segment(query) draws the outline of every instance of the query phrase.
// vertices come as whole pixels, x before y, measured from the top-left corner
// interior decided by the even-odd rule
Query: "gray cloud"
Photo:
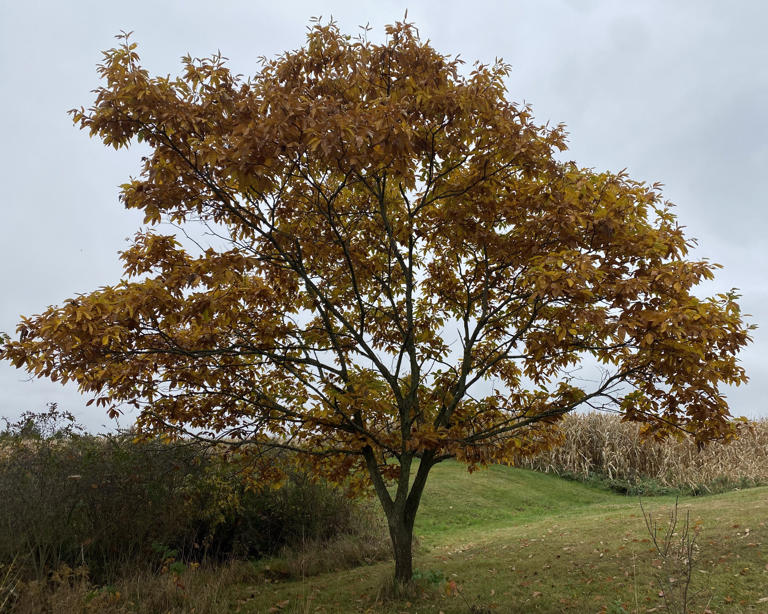
[[[614,170],[626,167],[634,178],[665,183],[665,195],[677,205],[678,218],[701,243],[694,253],[725,265],[717,280],[705,288],[708,293],[741,287],[743,308],[759,323],[768,321],[768,221],[764,183],[768,161],[768,73],[764,66],[768,45],[763,29],[768,20],[768,5],[758,0],[726,4],[706,1],[622,3],[599,0],[474,2],[421,1],[409,10],[409,17],[440,51],[489,62],[499,55],[514,66],[508,82],[512,100],[532,102],[538,120],[568,124],[571,148],[567,156],[584,166]],[[140,217],[119,207],[117,186],[137,171],[141,148],[119,153],[107,149],[72,127],[65,110],[90,103],[97,80],[94,67],[119,30],[132,30],[145,64],[153,73],[175,73],[183,53],[204,56],[221,49],[237,72],[254,73],[258,58],[301,46],[310,15],[335,16],[348,33],[369,21],[379,38],[384,24],[403,18],[405,2],[362,3],[345,1],[261,3],[235,1],[216,5],[196,0],[155,3],[144,0],[120,4],[87,2],[65,3],[49,1],[4,3],[0,20],[0,77],[5,94],[0,100],[4,146],[0,152],[0,218],[3,223],[0,329],[12,333],[20,314],[33,314],[68,297],[118,280],[120,273],[117,252],[140,225]],[[87,410],[75,389],[43,381],[24,382],[25,374],[3,363],[0,367],[0,416],[14,416],[21,410],[43,408],[45,401],[59,401],[94,429],[107,421],[98,409]],[[765,350],[768,336],[761,328],[742,359],[753,379],[748,386],[729,392],[734,414],[768,415],[768,357]]]

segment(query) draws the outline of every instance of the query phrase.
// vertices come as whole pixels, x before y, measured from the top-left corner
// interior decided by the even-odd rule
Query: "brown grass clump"
[[[654,493],[636,489],[637,485],[652,484],[695,494],[702,494],[727,490],[735,487],[768,484],[768,420],[751,421],[739,426],[738,437],[727,443],[713,442],[700,451],[689,438],[658,441],[642,439],[640,432],[641,427],[638,423],[622,422],[619,416],[595,412],[586,414],[569,414],[559,425],[565,437],[563,445],[529,458],[519,459],[517,466],[583,479],[597,478],[606,480],[618,490],[648,494]]]
[[[391,555],[391,547],[383,517],[372,506],[365,509],[361,507],[353,520],[355,527],[350,533],[340,534],[328,540],[309,539],[298,545],[282,548],[276,557],[267,561],[262,568],[266,573],[280,579],[312,577],[324,573],[338,571],[389,559]]]
[[[38,614],[44,612],[81,612],[85,614],[134,614],[140,612],[162,612],[168,614],[217,614],[227,609],[231,600],[230,590],[232,585],[253,581],[256,577],[253,565],[244,561],[231,561],[226,563],[189,568],[179,573],[156,574],[138,571],[124,577],[112,584],[99,586],[90,582],[85,571],[72,570],[65,566],[54,572],[47,581],[29,581],[22,586],[10,611],[14,614]]]

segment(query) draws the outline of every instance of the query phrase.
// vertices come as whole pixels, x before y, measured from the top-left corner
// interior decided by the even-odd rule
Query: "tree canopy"
[[[688,431],[700,443],[729,433],[729,410],[719,386],[747,381],[736,355],[750,340],[734,292],[703,299],[693,293],[697,284],[712,277],[716,264],[686,258],[691,245],[657,186],[648,186],[621,173],[597,172],[564,160],[565,128],[536,125],[530,108],[507,100],[505,63],[466,65],[433,49],[410,23],[388,26],[383,44],[344,35],[335,24],[313,24],[304,47],[263,62],[251,79],[232,74],[220,54],[203,60],[184,57],[180,77],[150,77],[127,34],[118,47],[105,52],[94,106],[71,111],[75,122],[108,145],[122,149],[137,141],[150,146],[139,175],[121,187],[123,205],[144,211],[146,225],[121,254],[125,279],[21,321],[17,340],[5,339],[0,356],[38,376],[74,382],[113,415],[130,405],[138,409],[137,427],[145,432],[179,433],[300,450],[327,476],[340,480],[357,471],[368,477],[387,515],[395,552],[397,579],[410,580],[412,525],[430,468],[451,457],[473,466],[510,461],[556,442],[558,419],[579,407],[610,408],[646,425],[649,435]],[[602,375],[590,382],[573,371],[586,359],[599,365]]]

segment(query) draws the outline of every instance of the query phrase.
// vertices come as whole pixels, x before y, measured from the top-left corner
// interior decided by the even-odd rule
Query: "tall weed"
[[[568,414],[559,425],[564,435],[564,444],[532,457],[518,459],[516,465],[582,480],[594,480],[622,492],[645,495],[678,493],[701,494],[721,492],[735,488],[768,484],[768,421],[760,420],[740,425],[737,438],[727,443],[713,442],[700,451],[690,439],[642,440],[639,424],[623,421],[616,415],[595,412],[584,414]]]

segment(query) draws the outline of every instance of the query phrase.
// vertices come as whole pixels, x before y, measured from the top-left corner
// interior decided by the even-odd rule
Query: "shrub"
[[[283,488],[252,484],[238,465],[227,461],[216,451],[193,442],[138,441],[128,433],[96,436],[83,434],[72,418],[53,407],[43,415],[26,415],[0,435],[0,563],[22,565],[25,578],[44,579],[64,565],[72,569],[87,569],[92,582],[108,583],[131,568],[160,571],[185,562],[241,557],[262,557],[311,541],[323,541],[360,531],[359,506],[330,485],[314,482],[307,476],[293,471]]]

